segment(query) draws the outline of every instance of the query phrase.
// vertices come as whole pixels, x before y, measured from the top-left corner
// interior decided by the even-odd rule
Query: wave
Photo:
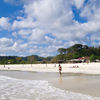
[[[79,93],[75,93],[59,89],[60,88],[56,88],[49,83],[47,82],[49,81],[37,80],[27,80],[17,79],[9,77],[4,76],[0,76],[0,100],[100,100],[100,98],[96,98],[91,96],[85,95]]]

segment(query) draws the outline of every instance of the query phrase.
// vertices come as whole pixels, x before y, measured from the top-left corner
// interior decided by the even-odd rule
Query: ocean
[[[50,75],[50,72],[46,77],[47,78],[43,78],[45,76],[43,76],[40,79],[41,75],[43,75],[45,74],[43,73],[41,74],[37,73],[34,74],[40,75],[38,77],[37,75],[37,80],[36,81],[36,77],[35,77],[33,72],[20,72],[14,71],[16,72],[9,71],[11,72],[4,71],[0,71],[0,100],[100,100],[100,98],[97,98],[93,96],[85,95],[81,93],[77,93],[69,91],[65,89],[57,88],[60,86],[56,87],[54,86],[56,85],[53,85],[52,81],[56,80],[55,79],[54,77],[54,79],[50,76],[55,76],[57,79],[58,74]],[[69,75],[67,79],[67,80],[72,79],[70,80],[74,79],[72,77],[74,76],[70,75],[72,76]],[[48,80],[48,76],[52,78],[50,78]],[[51,82],[48,81],[52,80]]]

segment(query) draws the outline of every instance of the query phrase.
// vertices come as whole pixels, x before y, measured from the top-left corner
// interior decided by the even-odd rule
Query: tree
[[[51,59],[51,63],[57,63],[57,59],[58,61],[57,57],[58,56],[54,57]]]
[[[22,57],[16,57],[16,62],[19,63],[22,61]]]
[[[100,56],[100,47],[95,47],[97,48],[93,47],[89,47],[86,45],[78,44],[76,44],[68,48],[59,48],[58,51],[60,53],[60,57],[59,55],[60,59],[64,60],[62,59],[66,58],[67,60],[74,59],[81,57],[90,57],[92,54],[95,55],[95,59],[100,57],[97,56]]]
[[[28,56],[28,61],[31,65],[32,67],[32,63],[36,61],[36,60],[35,56]]]
[[[73,59],[76,59],[80,57],[80,54],[77,52],[73,54]]]
[[[65,54],[66,53],[66,49],[64,48],[59,48],[58,51],[60,54]]]
[[[69,48],[67,48],[67,52],[69,53],[73,53],[78,52],[81,50],[82,50],[82,45],[80,44],[76,44],[74,45]]]
[[[92,62],[95,61],[96,58],[94,54],[93,53],[90,57],[90,61]]]

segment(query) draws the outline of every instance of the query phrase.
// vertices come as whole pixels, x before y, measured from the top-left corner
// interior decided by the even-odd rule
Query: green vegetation
[[[68,61],[66,60],[76,59],[82,57],[89,57],[91,62],[96,60],[96,59],[100,60],[100,46],[98,47],[89,47],[86,45],[78,44],[76,44],[68,48],[60,48],[58,49],[59,55],[58,55],[51,60],[53,62],[57,62],[59,60]]]
[[[59,61],[63,61],[65,62],[72,59],[76,59],[82,57],[89,57],[90,61],[92,62],[98,60],[96,59],[100,60],[100,46],[98,47],[89,47],[86,45],[78,44],[76,44],[68,48],[59,48],[58,50],[59,54],[57,56],[53,57],[42,57],[35,55],[25,57],[9,56],[0,56],[0,64],[31,64],[46,63],[57,63]]]
[[[43,63],[45,60],[45,63],[49,62],[49,60],[50,62],[53,57],[40,57],[36,55],[32,55],[32,56],[23,57],[11,56],[0,56],[0,64],[34,64]]]

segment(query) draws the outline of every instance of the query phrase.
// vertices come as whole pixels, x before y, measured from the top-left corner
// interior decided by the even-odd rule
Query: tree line
[[[90,47],[86,45],[78,44],[76,44],[68,48],[59,48],[58,51],[59,54],[52,59],[52,62],[57,62],[58,60],[62,60],[66,61],[67,60],[76,59],[80,57],[89,57],[89,58],[91,62],[96,60],[96,59],[100,60],[100,46],[96,47]]]
[[[32,64],[45,63],[51,61],[51,59],[54,57],[41,57],[36,55],[32,55],[32,56],[23,57],[11,56],[0,56],[0,64]]]

